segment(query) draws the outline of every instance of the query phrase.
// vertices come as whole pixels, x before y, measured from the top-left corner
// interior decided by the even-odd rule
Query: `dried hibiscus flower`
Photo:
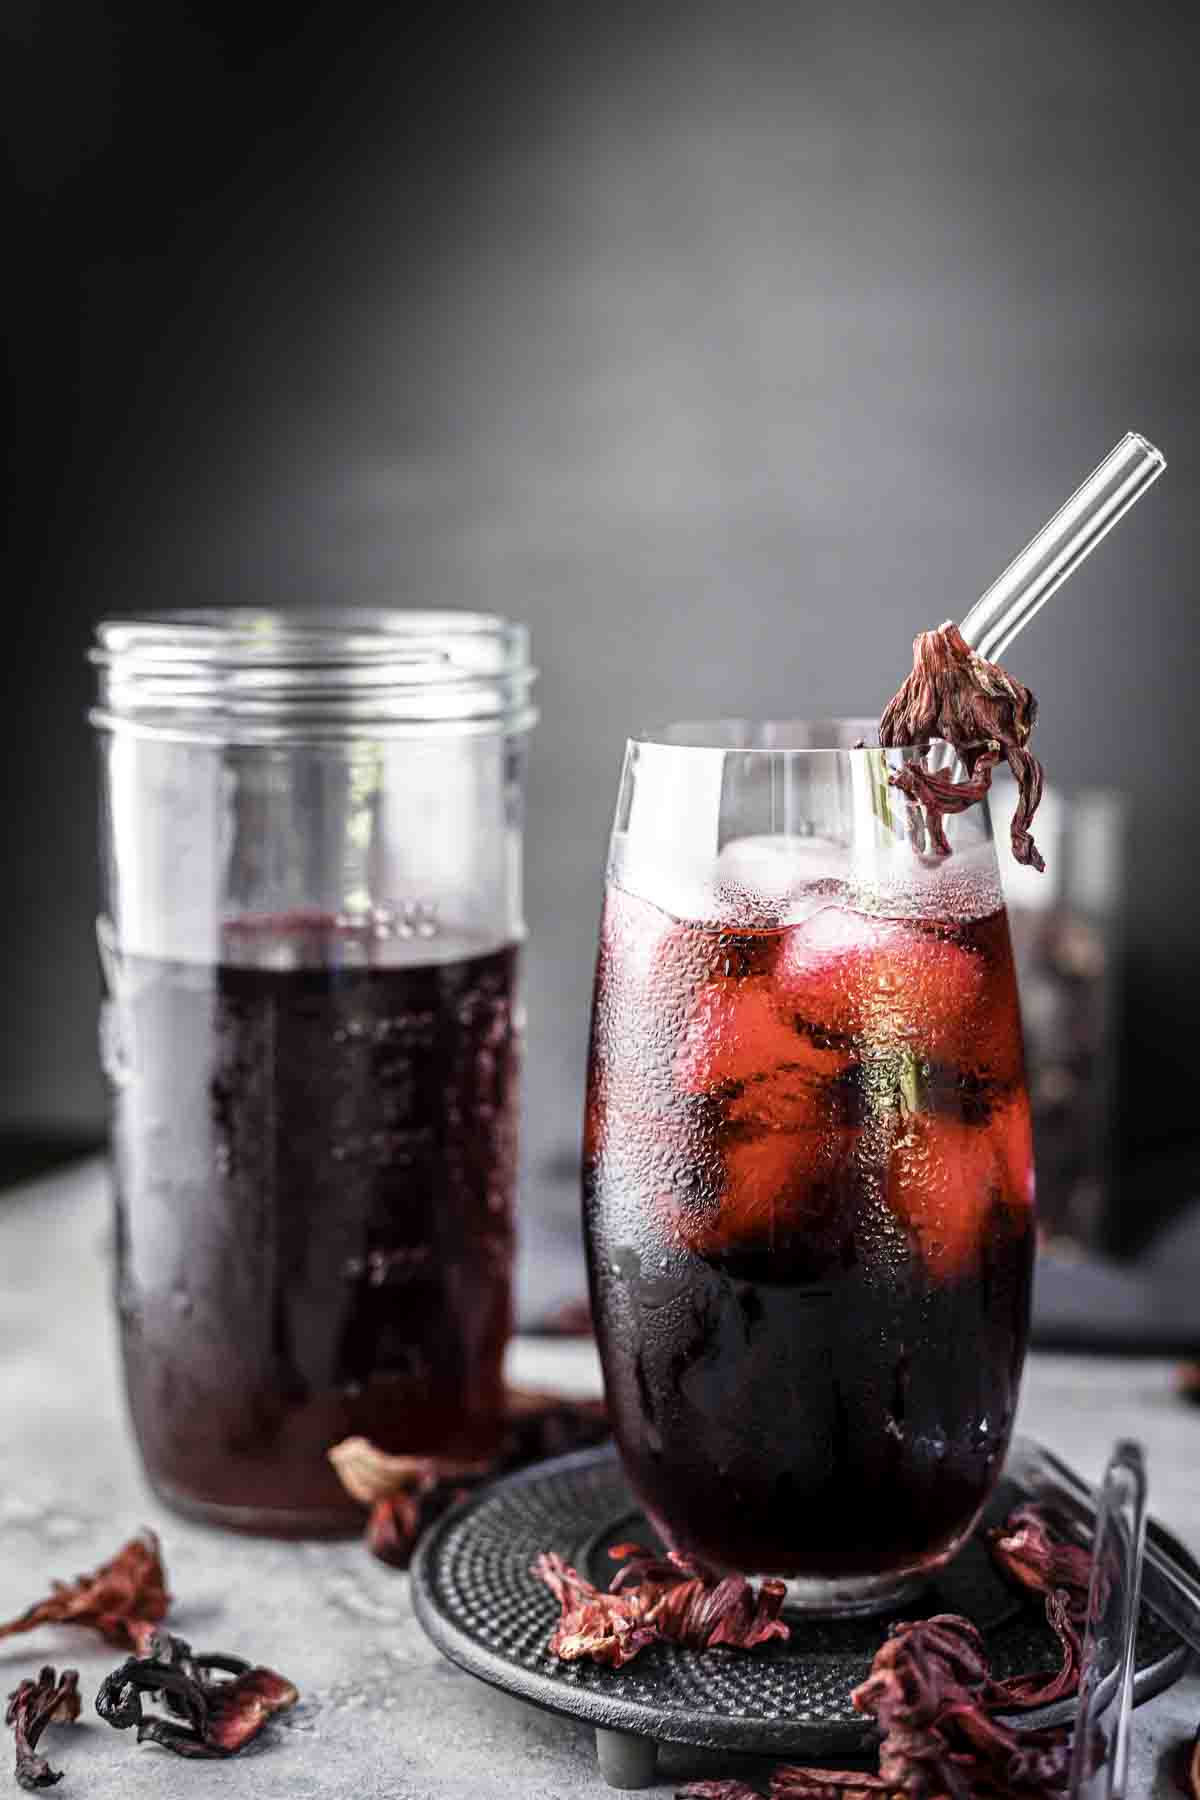
[[[128,1541],[112,1559],[90,1574],[80,1576],[72,1583],[52,1582],[52,1593],[6,1624],[0,1624],[0,1639],[33,1630],[44,1624],[72,1624],[94,1628],[113,1646],[138,1650],[165,1615],[170,1601],[157,1538],[150,1530]]]
[[[832,1771],[793,1765],[782,1765],[773,1772],[770,1783],[770,1800],[879,1800],[879,1796],[889,1796],[896,1791],[881,1777],[859,1772]]]
[[[221,1758],[235,1755],[257,1736],[270,1717],[296,1703],[298,1692],[289,1680],[266,1668],[254,1667],[242,1659],[216,1654],[195,1656],[186,1641],[162,1632],[152,1635],[146,1654],[131,1656],[102,1683],[96,1699],[97,1714],[116,1729],[136,1728],[138,1742],[151,1741],[181,1756],[193,1758]],[[171,1717],[144,1714],[143,1696],[161,1697]]]
[[[611,1582],[611,1591],[618,1594],[632,1589],[653,1597],[647,1617],[662,1638],[698,1649],[719,1647],[749,1649],[774,1639],[788,1639],[789,1628],[779,1616],[787,1588],[781,1580],[762,1580],[757,1591],[743,1575],[723,1576],[699,1560],[671,1550],[665,1558],[653,1556],[634,1544],[615,1545],[609,1554],[624,1564]]]
[[[1044,1596],[1047,1621],[1059,1641],[1063,1657],[1060,1671],[1043,1676],[1028,1675],[997,1684],[998,1704],[1014,1707],[1036,1707],[1077,1692],[1082,1651],[1081,1634],[1087,1611],[1093,1558],[1086,1548],[1056,1534],[1045,1512],[1029,1504],[1013,1511],[1004,1525],[987,1534],[993,1558],[1010,1579],[1027,1590]]]
[[[699,1649],[717,1648],[748,1649],[790,1634],[779,1614],[786,1591],[782,1581],[763,1581],[757,1590],[741,1575],[720,1576],[704,1565],[675,1552],[658,1558],[634,1545],[618,1545],[609,1554],[624,1563],[606,1593],[597,1589],[553,1551],[541,1554],[530,1570],[558,1599],[562,1613],[548,1646],[552,1654],[569,1663],[586,1657],[604,1666],[620,1667],[653,1642],[668,1641]]]
[[[499,1451],[488,1460],[465,1460],[434,1456],[384,1453],[362,1436],[344,1440],[329,1451],[329,1458],[351,1497],[370,1508],[366,1538],[371,1552],[394,1567],[406,1568],[418,1538],[443,1512],[485,1481],[552,1456],[600,1442],[609,1432],[603,1402],[512,1388],[506,1393],[504,1427]]]
[[[763,1800],[759,1792],[743,1780],[732,1779],[704,1779],[689,1783],[677,1791],[675,1800]]]
[[[74,1722],[79,1716],[81,1705],[78,1689],[78,1672],[72,1669],[64,1670],[59,1678],[52,1666],[44,1666],[36,1680],[25,1678],[8,1697],[5,1723],[14,1729],[16,1744],[15,1780],[19,1787],[32,1792],[52,1786],[62,1778],[36,1750],[43,1731],[51,1724]]]
[[[945,814],[961,811],[986,796],[994,767],[1003,753],[1018,785],[1019,797],[1010,832],[1014,859],[1042,871],[1044,863],[1029,829],[1041,798],[1043,778],[1042,766],[1027,747],[1038,713],[1033,692],[971,649],[952,620],[935,630],[919,634],[914,641],[914,668],[881,716],[878,735],[881,747],[925,746],[938,737],[956,749],[967,771],[963,781],[927,768],[924,755],[888,778],[907,797],[915,840],[921,848],[926,828],[936,853],[947,854],[950,848],[942,822]]]
[[[625,1594],[603,1593],[586,1580],[556,1552],[544,1552],[534,1562],[530,1572],[548,1587],[561,1606],[560,1617],[548,1645],[550,1653],[569,1663],[587,1658],[602,1666],[619,1668],[660,1638],[656,1629],[645,1621],[650,1599],[636,1590]]]
[[[1048,1594],[1061,1588],[1071,1596],[1072,1617],[1081,1624],[1086,1614],[1092,1559],[1088,1549],[1054,1533],[1046,1513],[1036,1506],[1026,1505],[1015,1510],[1001,1527],[992,1529],[987,1536],[992,1557],[1011,1580],[1035,1593]]]
[[[993,1684],[993,1699],[1002,1710],[1034,1709],[1075,1694],[1078,1689],[1082,1655],[1081,1637],[1073,1616],[1074,1604],[1066,1589],[1057,1589],[1045,1596],[1046,1619],[1058,1639],[1062,1654],[1061,1667],[1056,1671],[1018,1676]]]
[[[894,1626],[874,1658],[870,1675],[851,1695],[856,1709],[875,1718],[882,1734],[877,1775],[783,1764],[772,1772],[769,1800],[880,1800],[909,1795],[929,1800],[1050,1800],[1064,1791],[1069,1771],[1068,1730],[1017,1731],[996,1715],[1061,1699],[1078,1691],[1080,1652],[1079,1626],[1086,1610],[1092,1558],[1084,1548],[1056,1536],[1049,1519],[1036,1507],[1025,1505],[990,1535],[992,1551],[1002,1569],[1019,1585],[1044,1596],[1048,1620],[1062,1647],[1062,1665],[1057,1671],[998,1680],[992,1676],[979,1632],[968,1620],[950,1614]],[[692,1783],[680,1790],[679,1800],[763,1800],[749,1783],[732,1781]]]
[[[1069,1740],[1066,1731],[1018,1734],[992,1716],[1006,1698],[991,1676],[979,1633],[969,1621],[954,1615],[936,1615],[928,1620],[895,1625],[874,1660],[870,1676],[851,1695],[856,1710],[875,1716],[883,1736],[879,1754],[879,1773],[885,1785],[902,1792],[976,1796],[978,1800],[1004,1800],[1062,1786],[1068,1771]]]
[[[344,1487],[355,1499],[370,1507],[367,1529],[367,1546],[379,1559],[397,1568],[407,1567],[413,1547],[423,1530],[488,1474],[492,1464],[480,1461],[459,1461],[429,1456],[393,1455],[380,1451],[366,1438],[356,1437],[341,1441],[328,1455]]]
[[[1200,1732],[1190,1743],[1181,1746],[1176,1758],[1175,1775],[1176,1784],[1188,1800],[1200,1800]]]

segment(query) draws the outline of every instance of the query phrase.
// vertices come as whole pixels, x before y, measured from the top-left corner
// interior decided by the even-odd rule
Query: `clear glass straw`
[[[1014,637],[1166,468],[1165,456],[1138,433],[1129,431],[1072,496],[1023,549],[969,611],[959,627],[965,640],[987,660],[997,661]]]

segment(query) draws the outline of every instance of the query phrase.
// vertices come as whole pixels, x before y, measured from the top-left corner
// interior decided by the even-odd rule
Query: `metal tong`
[[[1098,1493],[1051,1453],[1025,1437],[1014,1439],[1005,1472],[1031,1499],[1056,1511],[1076,1530],[1082,1541],[1092,1542],[1097,1528]],[[1150,1609],[1195,1651],[1200,1654],[1200,1580],[1173,1555],[1160,1529],[1151,1521],[1146,1531],[1141,1595]]]
[[[1141,1594],[1146,1534],[1146,1477],[1142,1449],[1135,1443],[1124,1439],[1116,1444],[1097,1495],[1092,1543],[1092,1566],[1084,1631],[1067,1800],[1124,1800],[1127,1792],[1136,1637]]]

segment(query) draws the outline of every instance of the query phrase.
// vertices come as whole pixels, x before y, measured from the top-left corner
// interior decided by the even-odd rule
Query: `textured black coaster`
[[[614,1569],[605,1549],[624,1538],[654,1544],[656,1536],[637,1510],[614,1451],[608,1447],[572,1454],[496,1482],[444,1518],[423,1538],[412,1567],[412,1592],[418,1619],[439,1649],[469,1672],[536,1705],[591,1721],[598,1729],[602,1768],[620,1786],[639,1786],[653,1774],[654,1744],[666,1742],[809,1759],[870,1749],[873,1729],[851,1706],[850,1691],[865,1677],[886,1628],[886,1618],[819,1620],[788,1613],[791,1639],[747,1654],[654,1645],[621,1670],[562,1663],[545,1650],[559,1612],[556,1601],[528,1570],[540,1550],[557,1550],[598,1585],[606,1585]],[[966,1615],[980,1628],[997,1676],[1059,1666],[1058,1648],[1036,1597],[1027,1599],[997,1574],[981,1538],[977,1535],[916,1602],[903,1606],[906,1618],[944,1611]],[[1136,1700],[1143,1701],[1177,1680],[1189,1660],[1187,1647],[1143,1607],[1137,1647]],[[1000,1522],[1023,1496],[1002,1481],[981,1524]],[[1028,1724],[1050,1724],[1073,1717],[1073,1699],[1021,1716]],[[625,1765],[617,1754],[625,1733],[646,1740],[647,1758]]]

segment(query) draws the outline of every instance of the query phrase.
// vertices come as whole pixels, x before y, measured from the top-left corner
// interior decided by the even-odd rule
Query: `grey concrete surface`
[[[21,1610],[55,1576],[68,1577],[93,1565],[142,1524],[161,1533],[176,1605],[173,1626],[198,1646],[231,1649],[283,1669],[301,1688],[302,1701],[242,1759],[223,1764],[183,1764],[102,1726],[89,1707],[99,1680],[117,1659],[82,1632],[49,1629],[0,1644],[0,1694],[46,1660],[78,1666],[88,1703],[79,1726],[51,1733],[49,1758],[65,1772],[61,1800],[167,1800],[253,1794],[255,1800],[476,1800],[561,1800],[604,1793],[587,1730],[507,1700],[448,1665],[424,1638],[409,1605],[407,1579],[376,1564],[359,1545],[274,1544],[201,1529],[164,1511],[144,1484],[123,1413],[107,1299],[107,1205],[102,1168],[91,1163],[0,1198],[0,1619]],[[1147,1445],[1155,1512],[1200,1551],[1200,1415],[1177,1401],[1168,1363],[1038,1356],[1031,1360],[1021,1422],[1087,1473],[1096,1473],[1114,1436],[1133,1433]],[[1132,1797],[1163,1800],[1174,1791],[1165,1764],[1175,1745],[1200,1722],[1200,1678],[1194,1675],[1138,1712]],[[588,1392],[599,1383],[594,1353],[587,1344],[521,1341],[513,1349],[517,1376]],[[658,1795],[692,1774],[727,1772],[730,1764],[677,1751],[664,1757]]]

